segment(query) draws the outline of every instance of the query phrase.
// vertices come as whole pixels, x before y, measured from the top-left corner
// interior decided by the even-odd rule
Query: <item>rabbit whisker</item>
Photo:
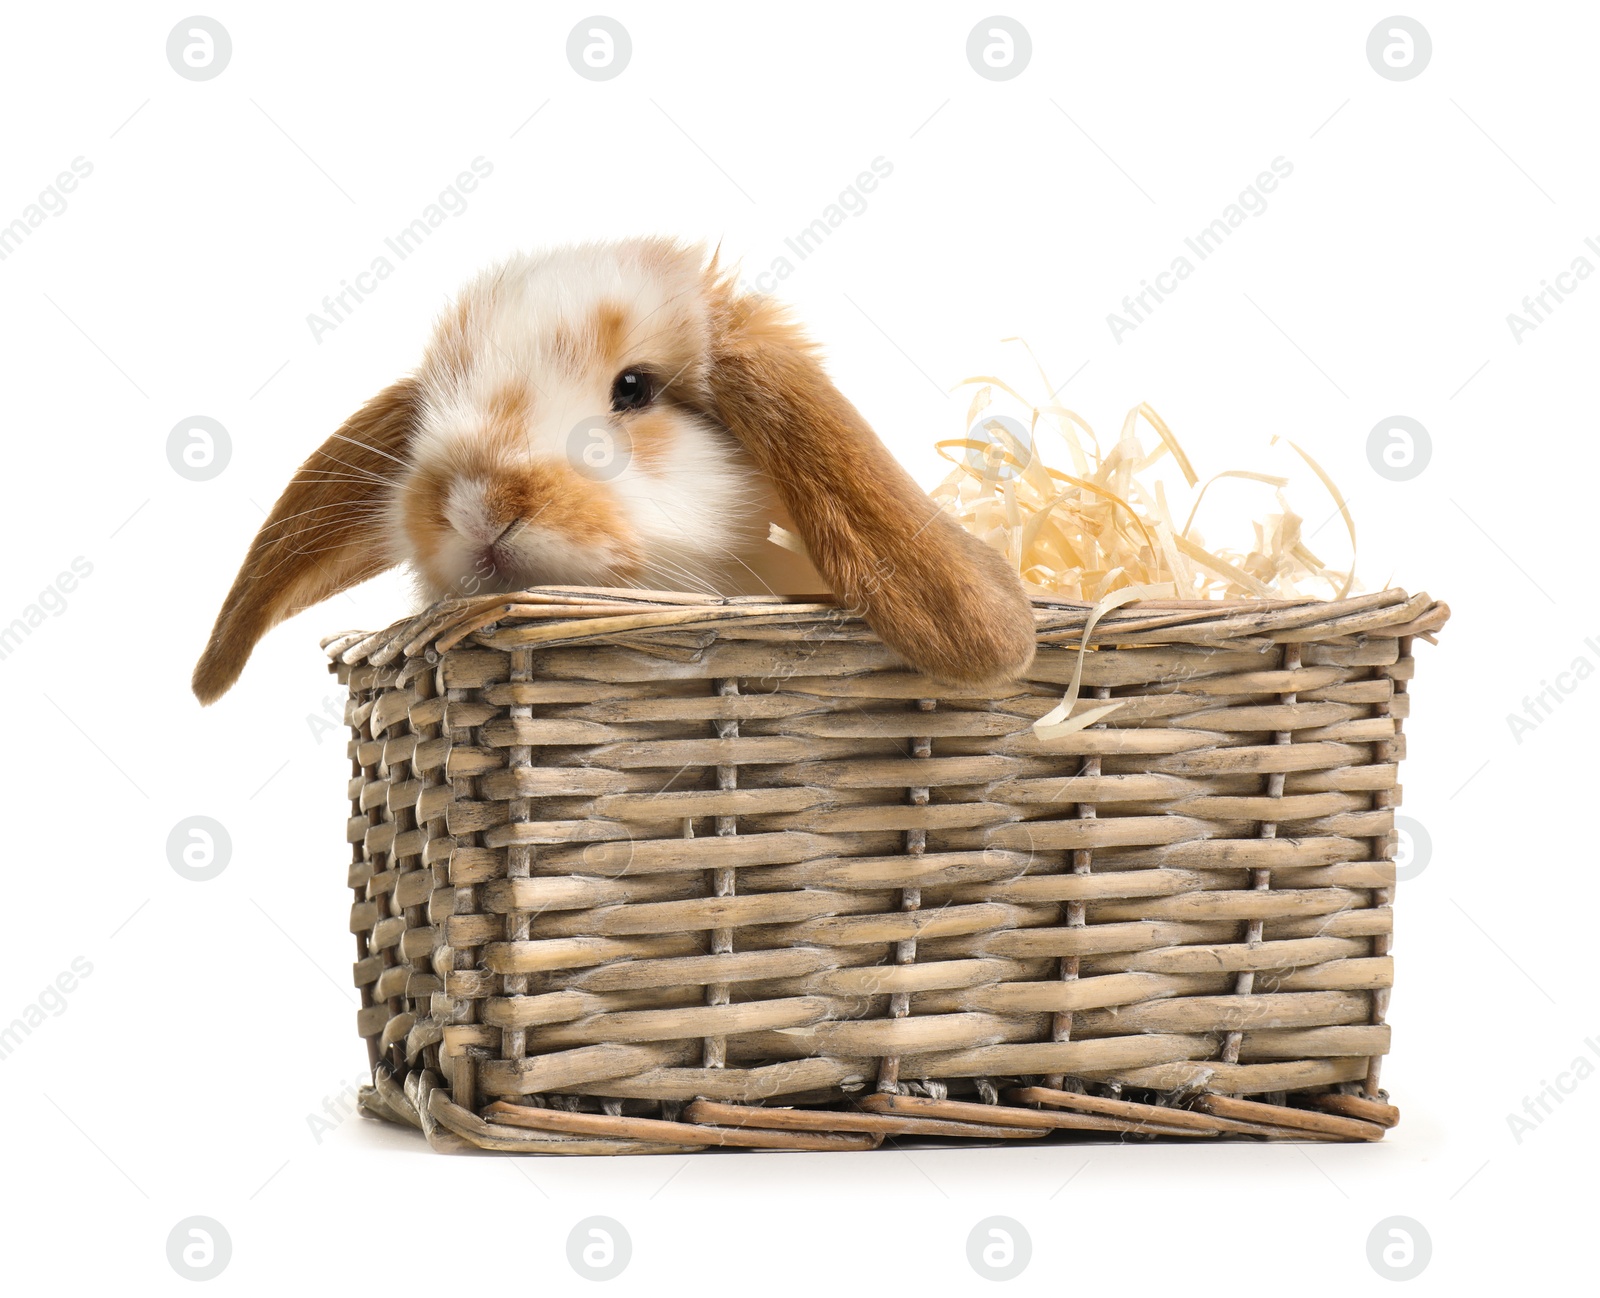
[[[348,517],[335,520],[314,522],[291,532],[283,533],[273,538],[274,542],[285,542],[295,537],[311,533],[318,534],[330,538],[337,531],[348,533],[357,523],[374,521],[371,517],[364,518],[359,512]]]
[[[349,470],[365,479],[387,486],[393,485],[393,476],[379,473],[364,466],[352,464],[340,459],[324,449],[321,453],[323,459]],[[403,468],[408,467],[402,461],[394,461]],[[360,443],[351,443],[356,445]]]
[[[281,519],[265,524],[259,534],[264,536],[269,532],[285,523],[310,514],[330,509],[350,509],[357,512],[375,515],[381,512],[386,507],[379,504],[366,504],[343,501],[333,501],[314,506],[285,516]]]
[[[403,469],[410,469],[409,465],[404,461],[375,446],[357,441],[335,431],[331,437],[376,454],[398,465]]]

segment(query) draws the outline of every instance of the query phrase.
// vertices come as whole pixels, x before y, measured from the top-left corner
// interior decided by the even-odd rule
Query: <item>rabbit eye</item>
[[[615,413],[640,409],[648,405],[656,394],[655,383],[652,375],[645,371],[637,369],[630,369],[619,374],[614,381],[611,394],[612,409]]]

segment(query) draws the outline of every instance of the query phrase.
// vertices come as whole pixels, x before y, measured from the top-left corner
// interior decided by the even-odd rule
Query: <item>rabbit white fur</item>
[[[979,683],[1015,676],[1032,660],[1032,613],[1018,578],[1001,557],[939,512],[826,378],[800,331],[767,299],[742,295],[704,251],[666,240],[644,239],[514,257],[474,278],[440,319],[417,371],[378,394],[305,461],[256,537],[194,674],[195,694],[208,704],[232,686],[260,635],[297,610],[400,563],[410,567],[426,601],[548,584],[696,590],[716,594],[833,592],[912,665],[947,683]],[[767,542],[772,522],[800,535],[810,560]]]

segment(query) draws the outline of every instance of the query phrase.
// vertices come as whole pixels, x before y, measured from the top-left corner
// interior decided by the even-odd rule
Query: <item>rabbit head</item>
[[[377,394],[302,465],[256,536],[194,672],[194,692],[206,704],[230,689],[259,637],[290,614],[399,564],[410,568],[425,602],[551,585],[684,589],[716,594],[832,592],[913,666],[943,682],[969,684],[1012,678],[1032,661],[1033,616],[1019,579],[999,554],[961,529],[922,492],[823,373],[810,345],[773,302],[737,292],[732,277],[699,249],[664,240],[636,240],[513,258],[470,282],[438,322],[418,370]],[[805,559],[766,542],[771,522],[797,533],[808,551]]]

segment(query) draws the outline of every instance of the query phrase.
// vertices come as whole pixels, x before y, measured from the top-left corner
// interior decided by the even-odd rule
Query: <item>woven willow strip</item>
[[[944,688],[904,668],[860,621],[827,604],[630,591],[549,588],[442,605],[379,633],[337,636],[324,645],[349,692],[352,927],[372,1084],[361,1097],[368,1113],[419,1127],[439,1150],[643,1154],[709,1148],[866,1149],[889,1139],[1375,1139],[1399,1119],[1378,1086],[1392,968],[1393,826],[1414,642],[1445,624],[1446,605],[1396,589],[1341,601],[1137,602],[1103,617],[1084,656],[1082,704],[1120,704],[1097,725],[1045,742],[1032,733],[1073,675],[1088,607],[1036,600],[1040,653],[1026,680],[992,691]]]

